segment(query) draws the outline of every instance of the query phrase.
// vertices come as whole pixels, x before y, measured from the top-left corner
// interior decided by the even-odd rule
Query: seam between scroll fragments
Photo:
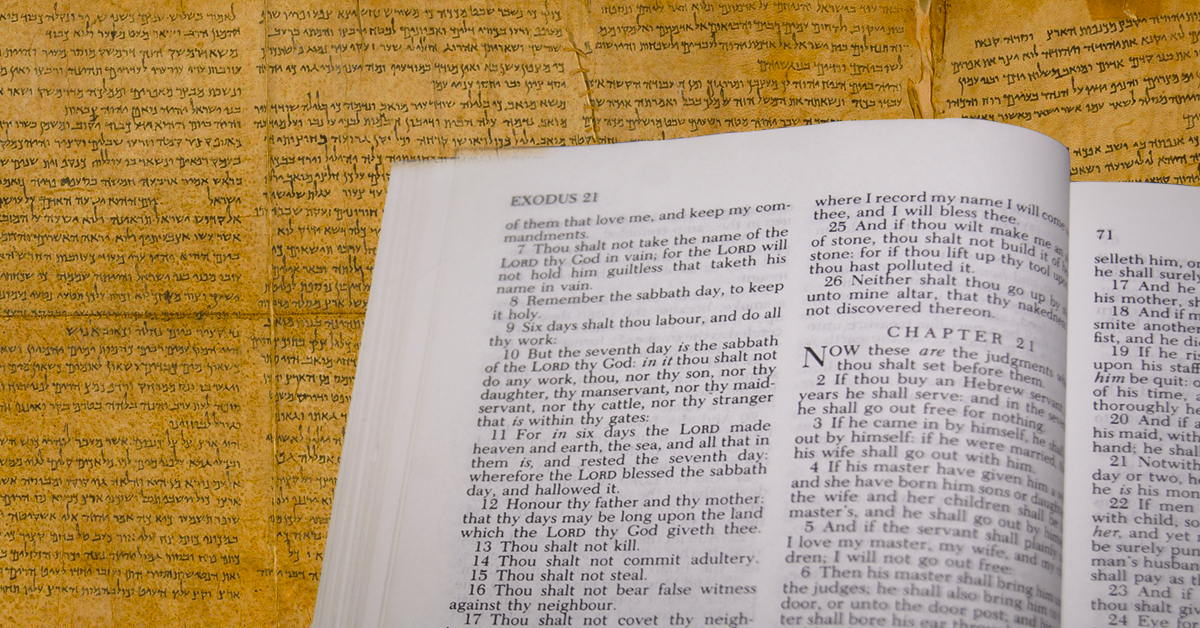
[[[566,51],[574,53],[578,68],[570,74],[582,74],[584,83],[586,103],[584,107],[587,111],[592,140],[595,143],[600,143],[598,132],[598,121],[596,115],[597,108],[594,104],[592,98],[592,89],[589,74],[589,70],[584,67],[584,58],[587,54],[577,45],[572,34],[568,33],[568,40],[570,45],[565,48]]]
[[[933,101],[934,57],[933,53],[934,33],[932,16],[935,11],[933,0],[914,0],[915,36],[920,62],[920,73],[916,81],[908,79],[908,95],[913,117],[920,119],[930,119],[935,117]],[[937,13],[944,14],[944,10]]]
[[[273,623],[278,626],[282,612],[282,603],[279,576],[278,550],[280,518],[277,511],[280,507],[277,495],[280,489],[278,446],[278,397],[276,389],[278,384],[276,355],[277,349],[275,305],[275,277],[276,265],[273,256],[272,196],[271,192],[273,164],[272,160],[271,93],[271,75],[268,71],[264,76],[265,124],[263,137],[266,162],[264,176],[263,203],[265,218],[268,266],[267,307],[269,344],[268,353],[268,403],[271,443],[271,481],[269,500],[273,524],[271,544],[271,579],[276,610]],[[262,0],[263,9],[262,56],[265,63],[269,54],[267,12],[269,0]]]

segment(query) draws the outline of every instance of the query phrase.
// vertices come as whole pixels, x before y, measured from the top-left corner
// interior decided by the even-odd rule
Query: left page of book
[[[392,407],[415,408],[413,432],[404,432],[377,472],[406,481],[372,497],[398,513],[366,545],[386,550],[357,565],[366,582],[341,616],[320,614],[325,626],[482,624],[603,625],[706,625],[919,622],[954,616],[994,621],[1057,621],[1060,565],[1067,154],[1055,141],[1019,129],[971,121],[855,123],[618,146],[519,151],[457,160],[444,233],[429,233],[421,250],[440,259],[425,355],[392,352],[393,368],[424,374],[416,399]],[[399,396],[405,383],[385,372],[357,381],[355,394]],[[406,269],[377,267],[377,280],[388,285]],[[372,319],[405,321],[404,311],[379,312],[372,302]],[[398,413],[350,419],[383,423],[407,416]],[[365,337],[364,361],[381,346]]]
[[[176,3],[145,0],[111,5],[14,2],[0,10],[7,42],[0,57],[4,196],[0,296],[4,318],[1,480],[12,487],[0,549],[10,567],[0,601],[6,623],[121,625],[185,616],[205,625],[308,625],[315,594],[389,165],[393,160],[447,156],[460,147],[588,143],[787,125],[838,118],[911,115],[906,86],[920,75],[907,3],[699,3],[686,11],[638,2],[566,3],[360,3],[339,10],[318,2]]]

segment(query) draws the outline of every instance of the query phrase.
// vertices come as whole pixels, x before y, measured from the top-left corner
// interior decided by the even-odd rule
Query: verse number
[[[845,231],[846,227],[846,223],[843,221],[832,221],[829,225],[829,232],[841,232]]]
[[[1098,240],[1113,240],[1112,230],[1110,229],[1096,229]]]

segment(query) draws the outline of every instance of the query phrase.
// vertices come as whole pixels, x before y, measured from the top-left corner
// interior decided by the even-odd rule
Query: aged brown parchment
[[[992,2],[973,0],[947,0],[944,7],[943,36],[934,51],[941,58],[933,97],[939,117],[982,117],[1023,126],[1054,136],[1072,150],[1072,177],[1077,180],[1138,180],[1200,185],[1200,62],[1200,14],[1194,2],[1163,0],[1094,0],[1067,2]]]
[[[603,0],[595,2],[157,2],[3,3],[0,53],[0,416],[0,624],[59,626],[177,625],[198,626],[306,626],[311,616],[389,163],[393,160],[447,156],[464,147],[612,142],[775,127],[838,119],[986,115],[1047,131],[1075,148],[1078,177],[1108,179],[1167,177],[1196,182],[1194,91],[1195,17],[1169,18],[1168,2],[1139,4],[1142,21],[1125,23],[1102,2],[992,6],[983,3]],[[1022,57],[970,63],[1000,53]]]

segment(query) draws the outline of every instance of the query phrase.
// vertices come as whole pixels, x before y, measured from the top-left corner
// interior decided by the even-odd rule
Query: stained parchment
[[[1129,1],[1021,2],[1001,3],[955,0],[944,3],[944,39],[936,50],[941,57],[934,98],[940,117],[980,117],[1024,126],[1055,137],[1072,149],[1072,178],[1079,180],[1136,180],[1200,185],[1200,76],[1196,59],[1200,52],[1200,14],[1193,3],[1164,0]]]

